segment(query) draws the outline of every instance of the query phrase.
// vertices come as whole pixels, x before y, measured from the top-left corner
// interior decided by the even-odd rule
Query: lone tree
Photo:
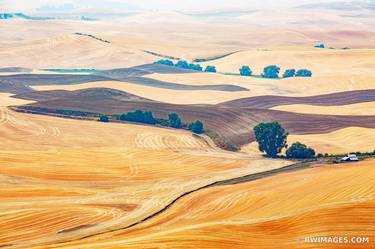
[[[270,65],[272,66],[268,66],[264,68],[262,76],[265,78],[278,78],[279,76],[280,68],[275,65]]]
[[[207,72],[216,73],[217,71],[215,66],[207,66],[205,70],[205,72]]]
[[[288,69],[284,72],[283,77],[284,78],[294,77],[296,73],[296,70],[294,69]]]
[[[105,115],[101,115],[103,116],[100,116],[99,121],[102,122],[109,122],[109,117]]]
[[[310,77],[312,76],[312,72],[310,70],[304,69],[300,69],[302,70],[298,70],[296,73],[296,77]]]
[[[196,121],[192,123],[189,125],[189,129],[193,131],[194,133],[201,134],[204,132],[204,126],[202,122],[198,120],[196,120]]]
[[[182,127],[182,123],[180,118],[178,114],[174,113],[171,113],[167,116],[169,116],[169,126],[175,128],[180,128]]]
[[[252,71],[249,66],[243,66],[238,70],[240,71],[240,75],[243,76],[250,76],[252,75]]]
[[[308,148],[306,145],[299,142],[295,142],[297,143],[293,143],[292,146],[287,149],[286,154],[288,158],[303,159],[312,158],[315,156],[315,152],[312,148]]]
[[[262,152],[266,152],[267,156],[274,157],[280,153],[283,148],[286,147],[286,142],[288,134],[281,125],[277,122],[270,122],[266,123],[261,123],[254,127],[254,133],[257,141],[259,145],[259,150]]]

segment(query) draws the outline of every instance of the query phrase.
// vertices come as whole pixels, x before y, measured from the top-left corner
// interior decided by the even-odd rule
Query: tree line
[[[166,127],[170,127],[178,129],[184,129],[189,130],[197,134],[202,134],[204,131],[204,124],[199,120],[189,123],[184,123],[180,117],[177,113],[169,113],[168,119],[159,118],[155,118],[152,112],[139,110],[130,112],[112,116],[117,120],[131,122],[147,124],[154,125],[158,125]],[[106,114],[99,117],[99,122],[110,122],[110,118]]]
[[[180,60],[175,63],[177,64],[174,64],[172,60],[164,59],[156,62],[153,64],[158,64],[170,66],[174,66],[178,68],[187,69],[198,71],[202,71],[214,73],[218,72],[217,71],[215,66],[211,66],[209,65],[203,70],[203,67],[199,64],[189,63],[185,60]]]
[[[257,125],[253,129],[257,143],[258,143],[260,151],[265,153],[269,157],[275,158],[281,153],[283,149],[286,149],[286,157],[292,159],[307,159],[327,157],[343,157],[347,154],[324,154],[320,153],[316,155],[315,150],[299,142],[295,142],[290,146],[288,146],[287,141],[288,134],[282,126],[277,122],[265,122]],[[349,154],[354,154],[364,156],[375,156],[375,150],[371,152],[352,152]]]
[[[185,60],[179,60],[175,63],[171,60],[165,59],[161,59],[153,64],[158,64],[177,67],[178,68],[214,73],[218,72],[217,71],[216,67],[209,65],[203,70],[203,67],[199,64],[189,63]],[[286,69],[281,78],[300,77],[312,77],[312,72],[307,69],[298,69],[300,70],[292,69]],[[275,79],[280,77],[280,67],[275,65],[271,65],[264,68],[263,72],[260,76],[264,78]],[[239,70],[241,76],[253,76],[253,72],[249,66],[243,65]]]
[[[298,69],[300,70],[292,69],[286,69],[282,76],[282,78],[296,77],[312,77],[312,73],[310,70],[306,69]],[[280,78],[279,73],[280,75],[280,67],[279,67],[275,65],[271,65],[264,68],[261,77],[266,78],[274,79],[276,78]],[[252,76],[253,72],[249,66],[242,66],[239,70],[241,76]]]

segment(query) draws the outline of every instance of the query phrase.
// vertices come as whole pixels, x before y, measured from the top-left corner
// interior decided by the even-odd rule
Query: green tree
[[[295,142],[297,143],[293,143],[292,146],[287,149],[286,154],[288,158],[303,159],[309,158],[313,158],[315,156],[315,152],[312,148],[308,148],[306,145],[299,142]]]
[[[298,77],[310,77],[312,76],[312,72],[310,70],[304,69],[299,70],[297,71],[295,76]]]
[[[168,115],[169,119],[169,123],[170,127],[176,128],[180,128],[182,127],[182,123],[180,118],[178,114],[174,113],[171,113]]]
[[[202,71],[204,69],[200,66],[202,65],[196,64],[191,63],[190,65],[189,63],[189,69],[198,71]]]
[[[316,45],[313,47],[318,48],[325,48],[325,46],[322,42],[321,44]]]
[[[250,76],[252,75],[252,71],[249,66],[243,66],[238,70],[240,71],[240,75],[243,76]]]
[[[153,116],[152,112],[145,112],[141,110],[137,110],[133,112],[128,112],[127,114],[123,114],[119,116],[120,120],[126,121],[143,123],[150,124],[156,124],[156,120]]]
[[[261,152],[265,152],[268,156],[273,157],[280,153],[283,148],[286,147],[286,142],[288,134],[281,125],[277,122],[271,122],[267,123],[261,123],[254,127],[254,133],[257,141],[259,145],[259,149]]]
[[[189,69],[189,63],[187,61],[183,60],[179,60],[176,64],[175,66],[179,68],[188,69]]]
[[[102,122],[109,122],[109,117],[105,115],[101,115],[103,116],[100,116],[99,121]]]
[[[264,68],[262,76],[265,78],[278,78],[279,76],[280,68],[275,65],[270,65],[272,66],[268,66]]]
[[[205,70],[205,72],[207,72],[216,73],[217,71],[215,66],[207,66]]]
[[[170,66],[174,66],[173,61],[169,60],[160,60],[156,62],[153,64],[158,64]]]
[[[284,78],[294,77],[296,73],[296,70],[294,69],[288,69],[284,72],[283,77]]]
[[[153,116],[152,112],[144,112],[144,123],[149,124],[156,124],[156,120]]]
[[[189,129],[193,131],[194,133],[198,134],[202,134],[204,131],[204,126],[202,122],[198,120],[196,120],[196,121],[192,123],[189,125]]]

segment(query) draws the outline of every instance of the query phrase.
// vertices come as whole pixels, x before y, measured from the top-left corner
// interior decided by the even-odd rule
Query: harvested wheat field
[[[278,175],[252,182],[208,188],[182,198],[167,210],[151,219],[144,222],[135,227],[70,243],[53,245],[47,248],[167,248],[227,248],[231,246],[238,248],[249,248],[249,245],[259,248],[318,248],[346,248],[341,245],[332,244],[327,247],[323,244],[305,243],[303,238],[318,236],[346,236],[350,238],[358,236],[368,236],[371,242],[363,244],[350,244],[350,248],[370,248],[374,245],[375,230],[372,225],[374,221],[374,202],[373,198],[375,189],[373,178],[374,172],[374,159],[353,165],[321,165],[315,168]]]
[[[160,209],[176,197],[190,190],[230,176],[234,177],[280,167],[289,163],[284,161],[275,161],[265,164],[266,160],[243,154],[225,152],[211,147],[202,139],[196,138],[186,132],[134,125],[106,124],[90,121],[81,121],[17,113],[2,107],[0,132],[2,139],[1,143],[3,148],[0,155],[1,167],[1,199],[0,212],[4,215],[0,217],[1,245],[13,244],[23,247],[34,244],[49,243],[55,241],[68,240],[127,226]],[[201,177],[206,172],[210,172],[210,176]],[[31,227],[33,232],[28,232]]]
[[[72,249],[119,248],[148,249],[250,249],[336,249],[375,248],[375,162],[374,158],[375,124],[375,16],[372,1],[286,0],[261,2],[253,0],[234,3],[227,0],[219,1],[117,1],[76,0],[62,1],[44,0],[18,1],[0,0],[0,130],[0,248],[19,249],[68,248]],[[282,144],[285,130],[289,147],[298,141],[315,150],[315,155],[302,146],[287,154]],[[351,152],[358,152],[359,163],[345,163],[334,159]],[[345,243],[308,241],[310,237],[345,239]],[[254,128],[261,123],[272,130],[254,132]],[[258,149],[260,143],[266,143],[268,157]],[[319,153],[335,154],[331,156],[314,156]]]

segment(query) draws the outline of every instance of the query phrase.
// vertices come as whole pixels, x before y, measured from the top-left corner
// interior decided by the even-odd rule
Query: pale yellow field
[[[287,47],[273,48],[268,47],[267,49],[257,49],[242,51],[218,60],[203,63],[203,65],[215,65],[219,72],[239,73],[239,69],[242,65],[246,65],[250,66],[255,74],[259,74],[263,72],[263,67],[270,65],[277,65],[283,70],[290,68],[301,69],[305,68],[312,70],[314,76],[320,77],[323,76],[332,76],[337,77],[349,75],[353,75],[360,76],[364,74],[368,76],[375,74],[374,67],[375,63],[373,59],[375,55],[375,49],[361,49],[339,50],[321,49],[298,47]]]
[[[336,154],[343,153],[347,153],[359,151],[364,152],[371,152],[375,150],[375,129],[362,128],[358,127],[351,127],[324,134],[300,135],[290,135],[288,138],[288,143],[291,144],[297,141],[304,143],[312,147],[319,153],[331,153]]]
[[[0,108],[3,107],[14,105],[24,105],[29,104],[35,102],[33,101],[27,100],[11,97],[15,94],[5,93],[0,92]]]
[[[34,69],[55,68],[68,68],[77,69],[82,68],[109,69],[121,67],[129,67],[143,64],[152,63],[158,59],[154,56],[144,53],[137,49],[133,49],[122,45],[110,44],[104,43],[84,36],[70,35],[60,35],[55,37],[51,37],[43,39],[35,39],[9,44],[5,43],[0,45],[1,50],[0,54],[8,58],[7,65],[16,65],[23,67]]]
[[[277,106],[270,109],[290,112],[310,114],[336,115],[375,115],[375,102],[367,102],[365,103],[353,104],[349,105],[335,106],[325,106],[303,105],[301,104]]]
[[[312,236],[368,236],[371,243],[363,244],[348,244],[346,248],[370,248],[374,245],[375,230],[372,225],[375,217],[373,216],[375,187],[373,177],[375,173],[375,160],[370,160],[350,165],[329,165],[270,177],[252,182],[234,185],[209,188],[187,196],[181,199],[165,212],[132,228],[71,243],[53,245],[46,248],[159,248],[226,248],[230,247],[241,248],[255,247],[260,248],[318,248],[343,248],[342,245],[328,244],[312,244],[297,242],[297,238]]]
[[[95,82],[72,85],[56,85],[34,86],[32,88],[39,91],[50,90],[67,90],[71,91],[90,88],[109,88],[124,91],[139,96],[149,99],[175,104],[216,104],[224,101],[228,101],[243,97],[249,96],[250,92],[242,91],[244,92],[228,92],[207,90],[201,91],[164,89],[139,85],[131,83],[114,81],[102,81],[100,82]]]
[[[375,87],[375,49],[356,49],[344,51],[326,50],[290,47],[266,50],[250,50],[237,53],[221,59],[205,63],[205,65],[215,65],[219,72],[232,73],[239,73],[239,68],[243,65],[249,65],[255,74],[261,74],[264,67],[270,65],[278,65],[281,69],[280,75],[288,68],[300,69],[305,68],[312,70],[313,74],[313,78],[289,78],[280,80],[264,79],[216,74],[192,74],[188,76],[179,74],[154,74],[147,77],[163,81],[193,85],[218,84],[230,84],[242,86],[250,90],[247,94],[242,93],[237,95],[239,99],[244,95],[250,96],[269,95],[275,95],[303,97],[347,91],[371,89]]]

